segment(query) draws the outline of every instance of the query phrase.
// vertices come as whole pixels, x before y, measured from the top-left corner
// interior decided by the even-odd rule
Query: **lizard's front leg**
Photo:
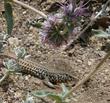
[[[50,82],[48,78],[47,77],[43,80],[43,84],[50,88],[55,89],[56,88],[54,84]]]

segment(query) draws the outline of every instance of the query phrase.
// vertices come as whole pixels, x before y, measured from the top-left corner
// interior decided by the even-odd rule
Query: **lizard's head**
[[[79,79],[69,74],[65,74],[65,77],[66,81],[71,83],[73,87],[75,85],[78,80]]]
[[[69,74],[65,74],[65,77],[69,80],[67,81],[72,81],[76,80],[76,78]]]

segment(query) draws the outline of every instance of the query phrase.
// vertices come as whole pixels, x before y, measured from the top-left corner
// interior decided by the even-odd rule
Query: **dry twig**
[[[14,3],[15,1],[15,3],[20,5],[31,10],[35,12],[44,18],[47,19],[47,15],[46,15],[42,12],[28,5],[23,3],[23,2],[17,0],[13,0]]]
[[[67,95],[66,94],[64,98],[68,97],[72,92],[76,90],[89,79],[96,71],[100,68],[110,55],[110,50],[101,61],[100,63],[99,61],[99,63],[87,76],[77,83],[75,87],[74,87],[69,91]]]
[[[4,75],[0,80],[0,85],[1,85],[3,81],[7,78],[8,78],[8,77],[10,73],[11,72],[7,71],[6,72]]]

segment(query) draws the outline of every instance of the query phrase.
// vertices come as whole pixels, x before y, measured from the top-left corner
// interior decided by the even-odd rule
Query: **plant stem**
[[[97,18],[106,10],[108,3],[109,5],[110,0],[108,0],[105,5],[104,5],[102,9],[95,17],[96,18]]]
[[[1,85],[3,81],[9,76],[10,72],[8,71],[6,71],[6,72],[2,78],[0,79],[0,83]]]
[[[75,87],[74,87],[66,94],[64,98],[68,97],[72,92],[76,90],[83,84],[96,72],[103,64],[110,55],[110,50],[98,64],[87,76],[77,83]]]
[[[17,0],[13,0],[14,3],[15,1],[15,3],[20,5],[33,11],[40,15],[44,18],[47,19],[47,15],[40,11],[28,5],[23,3],[23,2]]]

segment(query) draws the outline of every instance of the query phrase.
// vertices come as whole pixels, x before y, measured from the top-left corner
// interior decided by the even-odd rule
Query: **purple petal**
[[[86,12],[87,8],[85,8],[77,7],[74,11],[74,15],[77,16],[83,16]]]

